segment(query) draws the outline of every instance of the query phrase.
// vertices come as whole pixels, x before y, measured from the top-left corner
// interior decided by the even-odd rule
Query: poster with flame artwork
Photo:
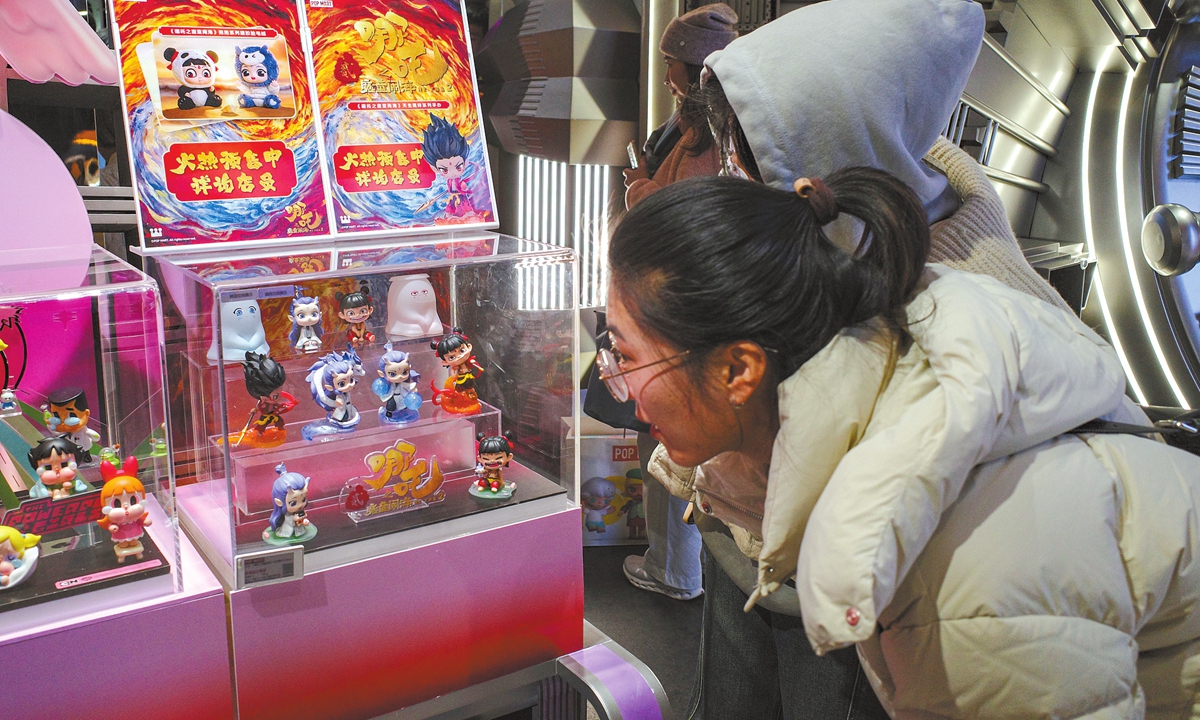
[[[335,227],[338,233],[379,232],[445,226],[494,226],[495,204],[463,9],[459,0],[308,0],[305,12],[312,41],[313,64]]]
[[[331,233],[307,58],[301,36],[301,9],[296,3],[273,0],[113,0],[114,25],[120,50],[128,137],[133,163],[143,244],[148,250],[205,243],[261,241],[327,235]]]

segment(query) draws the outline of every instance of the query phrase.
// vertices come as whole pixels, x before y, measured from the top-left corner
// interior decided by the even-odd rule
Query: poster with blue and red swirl
[[[115,26],[120,52],[130,151],[132,155],[143,244],[148,249],[208,243],[259,241],[329,235],[330,224],[307,60],[301,37],[301,11],[296,3],[273,0],[114,0]]]
[[[463,9],[460,0],[338,0],[334,2],[309,2],[305,12],[312,42],[313,65],[335,226],[339,233],[393,231],[444,226],[495,226],[495,203]]]

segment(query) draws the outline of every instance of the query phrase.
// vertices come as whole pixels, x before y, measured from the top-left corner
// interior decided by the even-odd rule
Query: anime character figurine
[[[349,325],[347,332],[347,340],[350,347],[356,350],[364,344],[374,343],[375,336],[366,328],[366,322],[372,315],[374,307],[367,282],[362,280],[359,290],[345,294],[339,292],[335,296],[339,305],[338,317]]]
[[[431,123],[424,132],[422,147],[424,158],[440,178],[446,179],[446,187],[417,209],[417,215],[429,209],[441,198],[446,197],[445,214],[457,216],[466,216],[475,212],[468,185],[467,173],[474,169],[474,164],[468,161],[469,151],[468,144],[455,125],[449,121],[431,113]]]
[[[235,70],[238,77],[237,85],[241,93],[238,97],[238,103],[241,108],[261,107],[276,109],[280,107],[281,101],[278,95],[280,88],[278,80],[280,73],[278,63],[265,45],[261,46],[235,47]]]
[[[584,514],[584,526],[587,531],[601,533],[606,532],[606,524],[603,516],[613,511],[611,503],[616,494],[616,486],[610,481],[602,477],[592,477],[581,485],[580,500]]]
[[[387,308],[388,315],[386,329],[387,338],[394,341],[409,338],[417,338],[437,335],[442,332],[442,323],[437,311],[436,298],[433,288],[426,274],[418,274],[393,277],[389,288]]]
[[[506,499],[512,497],[516,484],[503,480],[503,471],[513,459],[513,445],[508,433],[502,436],[486,436],[480,432],[477,437],[477,464],[475,470],[476,479],[469,489],[470,494],[476,497],[490,499]]]
[[[88,491],[88,488],[77,471],[77,459],[81,453],[80,448],[67,436],[44,438],[28,452],[28,462],[35,472],[35,483],[29,490],[29,497],[37,499],[45,498],[60,499],[69,497],[75,493]]]
[[[280,463],[275,469],[278,476],[272,487],[272,511],[268,526],[263,532],[263,541],[273,545],[289,545],[302,543],[316,536],[318,528],[307,518],[306,509],[308,502],[307,495],[310,479],[296,472],[288,472],[284,463]]]
[[[11,389],[6,388],[0,391],[0,417],[12,416],[21,414],[15,394]]]
[[[135,556],[138,560],[142,559],[144,548],[140,540],[144,533],[144,527],[152,524],[145,501],[146,497],[145,488],[137,477],[138,465],[136,457],[127,457],[120,470],[107,461],[101,463],[100,470],[105,483],[100,495],[102,518],[97,521],[100,527],[110,532],[118,563],[123,563],[128,556]]]
[[[385,405],[378,410],[380,422],[395,423],[411,422],[419,418],[418,411],[423,401],[421,397],[415,390],[421,375],[411,368],[410,359],[407,353],[393,349],[391,342],[384,345],[385,352],[378,363],[378,377],[372,385],[372,389]]]
[[[433,395],[432,402],[447,411],[458,414],[471,414],[479,411],[481,407],[475,388],[475,380],[483,371],[472,352],[472,347],[467,336],[456,326],[451,333],[429,344],[450,373],[444,384],[444,390],[439,390],[431,384]]]
[[[245,387],[250,396],[257,399],[257,403],[242,431],[230,436],[230,442],[233,447],[246,446],[254,448],[265,448],[278,446],[286,440],[286,430],[283,415],[296,407],[298,401],[290,393],[280,390],[286,381],[286,374],[283,366],[271,358],[248,351],[243,362]]]
[[[214,310],[214,316],[219,314],[220,322],[220,354],[215,336],[206,358],[214,363],[221,357],[225,363],[241,362],[245,360],[246,352],[252,351],[261,355],[269,355],[269,347],[262,321],[260,308],[256,299],[220,302],[218,308]]]
[[[327,413],[327,418],[310,423],[303,428],[302,435],[307,441],[319,436],[353,431],[362,418],[353,404],[350,393],[357,383],[357,377],[365,374],[360,358],[352,347],[343,352],[326,354],[310,367],[306,380],[309,384],[314,401]]]
[[[180,110],[189,110],[199,107],[221,107],[223,103],[221,96],[216,93],[214,88],[217,69],[218,54],[213,50],[204,51],[193,49],[179,50],[169,47],[164,50],[164,57],[168,63],[168,68],[179,84],[177,105]]]
[[[35,571],[40,552],[37,546],[42,536],[31,534],[24,534],[12,527],[0,525],[0,591],[12,588],[20,584]]]
[[[292,329],[289,335],[289,341],[295,349],[307,353],[317,352],[321,350],[323,333],[321,308],[317,298],[302,295],[302,291],[298,289],[289,311],[289,318],[292,322]]]
[[[75,387],[57,389],[48,396],[48,403],[44,408],[46,425],[50,432],[62,434],[70,439],[79,450],[76,456],[80,464],[92,463],[91,450],[100,439],[99,433],[88,427],[90,412],[86,395],[82,389]]]
[[[646,539],[646,521],[643,494],[644,489],[640,468],[626,472],[625,494],[629,500],[620,508],[619,514],[626,516],[627,539]]]

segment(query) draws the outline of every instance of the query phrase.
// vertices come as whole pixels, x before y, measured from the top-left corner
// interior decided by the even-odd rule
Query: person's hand
[[[649,175],[643,158],[639,162],[639,168],[628,168],[623,170],[624,184],[626,188],[630,187],[635,181],[642,179],[648,179]]]

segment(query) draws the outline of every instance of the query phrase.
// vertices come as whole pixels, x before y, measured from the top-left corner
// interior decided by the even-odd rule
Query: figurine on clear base
[[[431,383],[433,394],[432,402],[448,412],[459,414],[474,414],[482,408],[475,388],[475,380],[483,371],[472,352],[472,346],[468,337],[456,326],[451,333],[430,344],[449,374],[444,384],[444,390],[439,390]]]
[[[472,484],[469,490],[470,494],[478,498],[489,499],[506,499],[511,498],[515,489],[515,483],[504,481],[503,472],[513,458],[513,445],[508,436],[486,436],[481,432],[478,436],[477,451],[477,465],[475,469],[476,480]]]
[[[80,453],[79,447],[66,436],[61,436],[43,439],[27,453],[28,462],[34,471],[35,483],[29,489],[29,496],[34,499],[51,498],[56,500],[69,497],[73,494],[89,490],[78,472],[77,459]]]
[[[246,360],[242,363],[244,368],[244,382],[247,392],[258,401],[244,428],[239,432],[231,434],[229,440],[232,447],[268,448],[277,446],[286,441],[287,433],[283,416],[299,403],[291,394],[281,389],[287,380],[284,367],[274,360],[251,351],[246,353]]]
[[[329,353],[318,360],[310,367],[306,380],[310,385],[310,390],[314,400],[327,414],[326,418],[309,423],[302,430],[303,439],[310,441],[317,437],[354,431],[361,420],[361,415],[353,404],[350,393],[357,383],[357,377],[365,374],[360,358],[352,347],[340,353]]]
[[[278,476],[272,487],[272,512],[268,526],[263,532],[262,536],[264,541],[272,545],[292,545],[302,543],[316,536],[318,528],[307,519],[306,508],[308,503],[307,494],[310,478],[295,472],[288,472],[284,463],[280,463],[275,469]]]
[[[145,527],[152,524],[145,501],[146,494],[144,486],[137,477],[138,465],[136,457],[127,457],[120,470],[107,461],[102,462],[100,468],[102,478],[106,481],[100,495],[102,517],[97,524],[110,532],[118,563],[124,563],[126,558],[133,556],[140,561],[145,550],[141,542]]]
[[[82,389],[75,387],[69,387],[57,390],[49,395],[47,405],[43,407],[47,429],[52,433],[58,433],[68,437],[79,449],[77,459],[80,465],[93,463],[91,451],[95,444],[101,439],[99,433],[88,427],[90,412],[86,395]]]
[[[0,591],[13,588],[20,584],[35,571],[40,552],[37,546],[42,536],[31,534],[23,534],[15,528],[0,525]]]
[[[378,377],[372,385],[372,390],[385,405],[378,409],[380,422],[397,424],[415,421],[420,417],[418,411],[423,401],[416,389],[421,375],[411,368],[410,360],[407,353],[393,349],[392,343],[387,343],[384,347],[385,351],[378,364]]]
[[[301,289],[297,289],[295,297],[292,302],[289,314],[292,324],[292,329],[289,335],[289,341],[294,349],[307,353],[313,353],[321,350],[323,334],[322,321],[322,314],[319,301],[316,297],[304,296]]]

